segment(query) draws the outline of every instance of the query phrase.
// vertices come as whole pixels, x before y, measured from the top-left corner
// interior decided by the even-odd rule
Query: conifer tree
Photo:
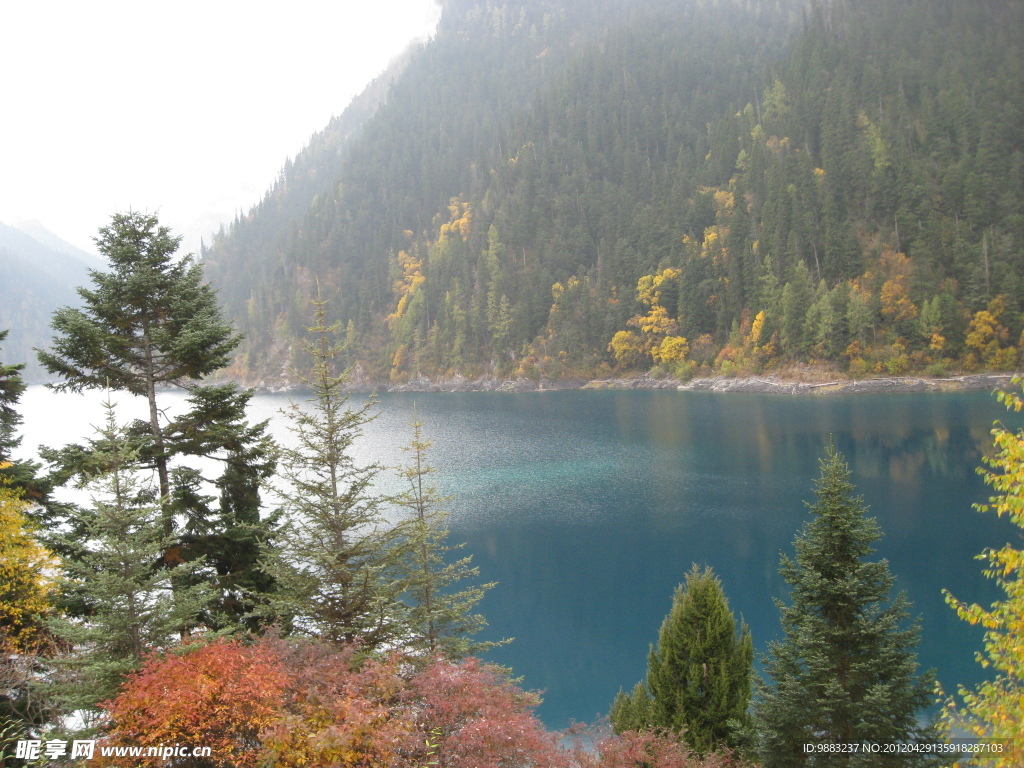
[[[22,419],[15,408],[26,387],[20,373],[24,368],[24,364],[8,365],[0,364],[0,461],[10,461],[11,451],[20,444],[20,439],[16,435],[17,427]],[[2,330],[0,334],[0,342],[4,341],[9,334],[9,330]]]
[[[181,557],[207,559],[222,597],[206,617],[207,623],[219,627],[253,623],[249,616],[258,597],[273,587],[257,564],[273,520],[261,520],[259,488],[275,469],[275,451],[264,424],[249,425],[244,412],[252,393],[233,385],[205,385],[200,380],[228,363],[240,339],[222,317],[214,290],[204,283],[202,269],[190,256],[175,257],[180,241],[152,215],[132,212],[116,214],[95,240],[99,251],[109,260],[110,272],[91,271],[92,287],[78,289],[84,303],[81,309],[65,307],[54,313],[52,324],[55,334],[52,352],[38,352],[40,361],[63,380],[51,387],[60,392],[108,388],[146,398],[149,418],[129,427],[139,466],[153,468],[159,478],[155,503],[160,507],[162,531],[169,543],[163,562],[168,566]],[[79,445],[40,452],[54,466],[53,479],[58,482],[87,477],[95,459]],[[158,389],[170,386],[188,391],[189,410],[169,420]],[[218,478],[205,478],[192,459],[207,459],[224,467]],[[219,505],[215,505],[209,491],[219,491]],[[55,529],[68,519],[49,520]]]
[[[167,385],[186,386],[226,365],[240,339],[222,319],[213,290],[202,282],[202,268],[188,256],[174,260],[181,238],[175,236],[152,215],[130,212],[115,214],[109,226],[101,228],[95,245],[110,263],[110,272],[89,271],[94,287],[77,289],[85,304],[82,309],[64,307],[55,312],[52,323],[55,334],[52,352],[40,351],[37,356],[49,372],[64,379],[52,387],[57,391],[110,388],[147,398],[152,461],[158,473],[161,504],[171,497],[170,460],[161,421],[156,388]]]
[[[867,517],[862,499],[854,496],[848,468],[842,456],[831,446],[821,462],[822,474],[816,484],[817,502],[810,508],[813,516],[795,540],[795,560],[783,555],[780,573],[791,587],[791,606],[778,601],[785,639],[771,643],[763,664],[768,679],[758,683],[753,709],[760,757],[766,768],[797,766],[853,766],[877,764],[878,756],[868,753],[804,752],[804,744],[833,744],[914,742],[929,739],[932,730],[919,724],[918,713],[930,703],[933,674],[918,675],[915,648],[919,637],[917,624],[906,626],[909,606],[903,593],[888,601],[894,581],[886,561],[867,561],[881,532],[875,519]]]
[[[742,624],[739,631],[719,581],[709,567],[701,571],[695,565],[675,592],[671,610],[661,626],[657,647],[650,648],[646,687],[640,682],[631,694],[618,693],[610,717],[616,731],[656,729],[680,734],[690,747],[702,754],[735,743],[737,731],[744,724],[750,696],[750,673],[753,649],[749,628]]]
[[[299,378],[313,392],[306,408],[295,402],[284,412],[291,422],[294,446],[281,449],[280,474],[286,485],[282,490],[284,523],[276,539],[276,548],[269,553],[263,567],[278,583],[278,592],[271,596],[270,609],[278,620],[290,622],[294,631],[338,643],[358,642],[371,649],[393,640],[402,630],[402,617],[397,609],[402,586],[398,577],[398,555],[394,532],[384,521],[386,499],[372,487],[381,470],[378,464],[356,465],[351,447],[371,418],[372,401],[351,409],[344,389],[346,374],[335,372],[334,361],[341,349],[334,339],[339,324],[325,325],[325,301],[314,299],[315,321],[303,346],[313,360],[312,372]]]
[[[609,719],[613,726],[615,732],[619,734],[631,731],[640,731],[649,730],[654,727],[653,702],[644,681],[638,681],[631,693],[627,694],[624,690],[620,689],[613,702],[609,715]]]
[[[408,604],[405,635],[407,644],[434,657],[441,655],[451,660],[491,648],[495,643],[471,641],[470,637],[487,625],[482,615],[471,612],[494,583],[468,587],[453,592],[453,587],[464,580],[478,577],[479,569],[471,566],[471,555],[449,563],[445,563],[445,555],[458,547],[447,546],[447,514],[443,507],[445,500],[428,480],[434,469],[426,462],[426,453],[432,443],[422,435],[422,423],[417,420],[413,425],[413,438],[407,449],[411,462],[398,470],[410,487],[397,499],[410,513],[400,528],[405,538],[405,599]]]
[[[20,373],[26,367],[23,363],[8,365],[0,362],[0,476],[22,491],[27,502],[33,503],[42,501],[47,496],[48,487],[35,476],[40,465],[33,462],[13,459],[12,453],[21,443],[21,438],[17,432],[22,419],[17,410],[18,403],[27,386]],[[4,329],[0,334],[0,344],[6,339],[9,331]]]
[[[178,636],[193,630],[214,594],[204,579],[193,579],[194,587],[179,586],[202,565],[196,562],[180,562],[172,567],[157,567],[173,540],[163,532],[156,491],[138,475],[138,449],[117,425],[113,405],[106,403],[106,421],[92,446],[92,476],[85,486],[92,492],[92,507],[80,512],[71,536],[77,541],[76,556],[65,560],[64,593],[72,595],[80,607],[78,619],[63,619],[57,626],[58,635],[75,649],[63,662],[68,674],[58,678],[59,695],[68,710],[96,710],[98,703],[114,697],[126,674],[140,668],[147,653],[174,644]]]

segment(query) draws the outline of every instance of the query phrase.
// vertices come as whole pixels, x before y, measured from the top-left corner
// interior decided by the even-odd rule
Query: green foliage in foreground
[[[638,683],[631,694],[620,691],[613,704],[610,719],[616,732],[655,730],[677,733],[694,750],[704,753],[735,744],[737,731],[744,725],[750,696],[750,681],[753,646],[748,628],[743,623],[738,633],[735,620],[718,579],[708,567],[702,572],[695,565],[675,592],[671,610],[661,626],[657,646],[651,646],[646,683]]]
[[[906,626],[910,606],[903,593],[888,601],[894,581],[886,561],[867,561],[881,532],[875,520],[866,516],[866,508],[850,482],[850,472],[843,457],[830,446],[821,464],[821,475],[816,485],[816,501],[810,510],[813,517],[795,539],[795,560],[783,555],[780,572],[791,588],[791,605],[779,602],[785,639],[770,643],[764,662],[766,679],[758,683],[752,711],[758,740],[759,756],[766,768],[875,765],[877,756],[867,754],[807,754],[802,750],[805,743],[915,742],[935,740],[934,731],[919,724],[919,712],[930,704],[934,674],[918,675],[915,649],[919,632],[917,624]]]

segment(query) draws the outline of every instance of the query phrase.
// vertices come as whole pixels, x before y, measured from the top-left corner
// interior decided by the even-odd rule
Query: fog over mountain
[[[50,334],[49,323],[53,311],[62,306],[80,304],[76,288],[88,283],[88,269],[103,269],[103,260],[62,240],[36,221],[20,222],[17,227],[0,223],[0,329],[10,329],[9,334],[0,351],[0,358],[6,363],[26,363],[24,377],[29,383],[47,380],[48,375],[36,360],[33,347],[45,348],[49,346]]]

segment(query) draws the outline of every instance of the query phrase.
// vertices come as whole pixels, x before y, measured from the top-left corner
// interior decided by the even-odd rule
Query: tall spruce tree
[[[55,686],[66,711],[82,710],[99,717],[98,703],[113,698],[127,674],[140,668],[147,653],[175,644],[176,638],[198,624],[207,605],[213,602],[215,592],[203,580],[186,578],[205,565],[199,562],[180,562],[170,567],[158,567],[158,562],[175,540],[161,531],[161,513],[155,489],[138,473],[138,449],[116,422],[113,404],[106,402],[106,421],[91,444],[92,463],[85,486],[90,492],[93,504],[77,513],[74,527],[66,534],[73,539],[77,557],[65,559],[63,591],[80,606],[77,619],[61,618],[55,625],[58,636],[75,651],[62,659],[65,674],[56,676]]]
[[[833,446],[822,461],[811,519],[795,540],[795,561],[783,555],[780,573],[791,587],[791,606],[778,601],[785,639],[771,643],[763,664],[768,679],[757,683],[753,711],[760,757],[766,768],[801,766],[861,766],[881,764],[879,755],[864,751],[844,753],[829,750],[829,745],[845,744],[912,742],[934,738],[931,729],[920,724],[919,712],[929,704],[934,678],[931,672],[919,676],[915,651],[919,632],[916,624],[906,625],[910,606],[903,592],[888,601],[894,581],[886,561],[867,562],[881,531],[875,519],[867,517],[861,497],[855,497],[848,466]],[[804,744],[820,745],[821,750],[804,751]],[[899,764],[916,764],[912,756]]]
[[[9,462],[11,458],[11,451],[19,445],[21,441],[17,434],[17,428],[21,421],[20,414],[16,411],[16,406],[26,387],[21,377],[21,372],[24,368],[24,364],[7,365],[0,363],[0,461]],[[1,330],[0,335],[0,344],[4,341],[9,334],[9,330]]]
[[[753,648],[749,629],[743,623],[739,631],[719,581],[710,568],[700,569],[695,565],[675,592],[671,610],[661,626],[657,647],[650,648],[646,686],[639,682],[631,695],[619,691],[609,716],[616,731],[657,729],[679,734],[696,751],[704,753],[735,744],[738,732],[745,722],[750,695],[750,677]]]
[[[64,379],[53,387],[56,391],[111,388],[147,398],[152,460],[158,473],[161,503],[170,498],[170,460],[160,419],[157,388],[165,385],[188,386],[227,364],[240,339],[222,319],[214,291],[202,281],[202,268],[189,256],[174,260],[181,239],[159,224],[156,216],[133,212],[114,214],[110,225],[101,228],[95,241],[99,252],[109,260],[110,272],[89,271],[95,287],[77,289],[85,304],[81,309],[65,307],[55,311],[51,326],[55,332],[52,352],[38,351],[39,359],[49,372]]]
[[[152,215],[132,212],[116,214],[95,240],[99,251],[109,260],[109,272],[91,271],[92,288],[78,288],[84,306],[55,311],[52,323],[55,334],[52,351],[37,353],[44,366],[63,380],[51,387],[60,392],[107,388],[146,398],[149,418],[135,423],[129,430],[138,448],[138,464],[154,469],[158,478],[157,497],[164,537],[180,532],[180,540],[165,553],[166,566],[183,557],[205,557],[216,569],[217,586],[224,596],[204,620],[215,627],[247,622],[258,594],[273,587],[257,564],[270,521],[260,520],[259,486],[274,472],[275,452],[264,423],[250,426],[245,420],[245,408],[252,393],[231,385],[203,385],[201,379],[227,364],[240,339],[222,317],[214,290],[203,282],[202,268],[189,256],[175,257],[181,238],[175,236]],[[57,481],[86,477],[94,461],[80,445],[40,452],[55,468],[53,475]],[[190,410],[169,420],[160,390],[170,386],[188,391]],[[218,478],[205,478],[194,459],[208,459],[224,468]],[[219,491],[219,507],[207,491]],[[50,520],[55,529],[68,520]]]
[[[448,546],[447,513],[444,508],[445,499],[428,480],[434,470],[427,461],[426,454],[432,443],[422,435],[422,423],[417,420],[413,425],[413,439],[406,449],[410,457],[409,463],[398,472],[410,485],[397,501],[410,513],[399,529],[404,539],[404,596],[407,607],[405,644],[432,657],[458,658],[493,647],[496,643],[472,641],[471,636],[487,625],[484,617],[472,611],[494,583],[452,589],[461,582],[478,577],[479,569],[471,565],[471,555],[446,563],[445,554],[459,547]]]
[[[303,346],[313,361],[311,374],[299,378],[313,393],[306,408],[295,402],[284,412],[291,422],[294,445],[281,450],[281,472],[284,521],[263,568],[278,583],[278,591],[271,598],[269,609],[275,620],[290,623],[294,631],[338,643],[360,643],[369,650],[394,641],[404,631],[399,599],[403,586],[398,575],[400,552],[394,529],[383,520],[387,498],[372,487],[382,468],[378,464],[358,465],[352,455],[353,444],[371,417],[372,401],[351,409],[345,389],[346,375],[336,371],[334,362],[342,347],[334,341],[338,325],[326,325],[325,301],[315,299],[315,321]]]
[[[31,503],[39,503],[45,499],[49,489],[36,475],[39,465],[30,461],[13,459],[12,453],[21,443],[21,438],[18,434],[18,428],[23,420],[17,409],[18,402],[27,387],[20,373],[25,367],[24,363],[10,365],[0,362],[0,476],[22,492],[25,500]],[[2,330],[0,334],[0,345],[6,338],[10,330]]]

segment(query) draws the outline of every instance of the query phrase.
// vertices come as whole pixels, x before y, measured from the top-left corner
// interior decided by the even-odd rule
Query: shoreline
[[[393,384],[389,382],[355,382],[347,389],[354,393],[374,392],[495,392],[518,393],[572,390],[654,390],[732,392],[763,394],[809,395],[940,392],[982,391],[1008,387],[1014,375],[1007,373],[982,373],[938,378],[905,376],[858,379],[834,379],[826,381],[806,381],[782,378],[774,375],[746,377],[700,377],[685,381],[670,377],[655,378],[647,374],[628,377],[588,380],[584,379],[534,380],[525,378],[505,379],[486,377],[472,379],[459,375],[440,380],[433,380],[421,377],[403,384]],[[268,392],[296,391],[294,387],[272,387],[258,386],[257,391]]]

